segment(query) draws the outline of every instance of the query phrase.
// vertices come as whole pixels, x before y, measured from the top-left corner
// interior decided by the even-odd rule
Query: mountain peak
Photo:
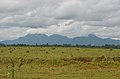
[[[54,35],[49,35],[52,36],[62,36],[58,34],[52,34]]]
[[[24,37],[47,37],[47,35],[43,34],[29,34]]]
[[[69,38],[67,36],[63,36],[58,34],[54,34],[49,37],[58,37]]]
[[[88,37],[94,37],[97,38],[95,37],[99,38],[94,34],[89,34]]]

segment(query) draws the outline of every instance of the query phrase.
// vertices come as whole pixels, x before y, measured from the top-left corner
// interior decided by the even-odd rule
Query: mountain
[[[76,45],[74,44],[85,45],[89,45],[87,44],[96,45],[102,45],[109,44],[113,44],[117,45],[120,44],[120,40],[114,40],[109,38],[105,39],[100,38],[93,34],[91,34],[85,37],[86,36],[82,37],[68,38],[68,37],[60,35],[55,34],[50,36],[48,36],[44,34],[29,34],[23,37],[17,38],[19,39],[11,40],[6,40],[1,42],[1,43],[8,44],[25,44],[34,45],[39,44],[37,45],[43,44],[47,44],[47,43],[51,45],[56,44],[62,45],[63,44],[72,44]]]
[[[2,43],[0,43],[0,46],[5,45]]]
[[[55,34],[50,36],[48,36],[44,34],[29,34],[24,37],[21,37],[17,39],[13,40],[8,40],[2,41],[2,43],[7,44],[25,44],[34,45],[39,44],[37,45],[41,44],[45,44],[48,43],[52,45],[53,44],[65,44],[69,41],[68,40],[71,40],[67,37]],[[71,42],[69,42],[69,43],[70,43]]]

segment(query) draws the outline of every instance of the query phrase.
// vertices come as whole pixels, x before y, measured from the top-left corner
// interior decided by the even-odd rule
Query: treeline
[[[119,49],[120,47],[120,45],[110,45],[106,44],[101,46],[94,45],[88,44],[90,45],[81,45],[75,44],[77,45],[67,44],[59,45],[57,44],[51,45],[47,43],[48,44],[44,44],[38,45],[37,44],[35,45],[21,44],[13,44],[9,45],[11,44],[8,45],[4,44],[0,44],[1,47],[6,47],[13,46],[18,47],[16,46],[20,47],[18,46],[29,47],[77,47],[90,48],[114,48]]]

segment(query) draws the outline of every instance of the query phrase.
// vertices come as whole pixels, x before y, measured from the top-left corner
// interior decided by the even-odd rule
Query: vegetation
[[[45,47],[39,46],[1,46],[0,49],[0,79],[120,79],[120,49],[115,49],[110,47],[108,48],[88,48],[82,47],[84,48],[76,47],[59,47],[49,46]]]
[[[53,45],[49,45],[47,42],[47,44],[43,44],[39,45],[38,44],[34,45],[24,44],[14,44],[10,45],[12,44],[8,45],[4,44],[0,44],[0,47],[10,47],[8,46],[17,47],[21,46],[24,47],[76,47],[89,48],[113,48],[120,49],[120,45],[116,45],[112,44],[113,45],[109,44],[106,44],[101,46],[97,45],[99,46],[89,44],[87,45],[81,45],[75,44],[77,45],[69,44],[57,45],[58,44]]]

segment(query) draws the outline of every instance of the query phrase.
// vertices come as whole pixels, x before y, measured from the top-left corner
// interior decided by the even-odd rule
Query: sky
[[[82,36],[86,36],[89,34],[94,34],[102,38],[109,38],[116,39],[120,39],[120,0],[0,0],[0,40],[4,40],[15,39],[24,36],[28,34],[35,34],[35,33],[51,35],[52,34],[58,34],[66,36],[73,38],[74,37]]]

